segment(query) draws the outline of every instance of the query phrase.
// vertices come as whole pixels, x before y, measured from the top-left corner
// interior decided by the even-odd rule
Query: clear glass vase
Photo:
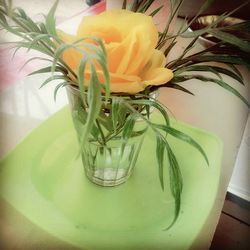
[[[97,131],[94,129],[82,146],[80,142],[84,134],[87,110],[84,107],[78,88],[69,85],[67,88],[67,93],[72,114],[73,121],[77,134],[80,145],[80,152],[86,176],[94,183],[103,186],[115,186],[125,182],[129,178],[136,163],[142,144],[146,129],[146,126],[142,119],[138,118],[133,130],[133,135],[128,140],[124,141],[121,135],[122,131],[108,140],[103,144],[96,139],[94,135]],[[111,111],[105,111],[107,120],[111,114]]]

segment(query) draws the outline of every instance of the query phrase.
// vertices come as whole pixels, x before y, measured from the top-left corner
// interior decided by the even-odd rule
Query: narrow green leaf
[[[159,49],[163,47],[165,43],[166,37],[167,36],[169,32],[170,24],[172,23],[176,16],[181,6],[184,1],[184,0],[177,1],[173,1],[171,0],[171,11],[170,16],[167,21],[165,28],[161,36],[158,40],[157,47],[155,48],[159,48]]]
[[[26,25],[27,26],[32,30],[36,32],[39,32],[39,29],[35,22],[30,18],[29,18],[25,12],[22,8],[17,7],[15,8],[21,16],[22,17],[22,21],[24,21]]]
[[[39,42],[44,42],[50,46],[50,47],[55,48],[56,48],[56,46],[54,42],[49,39],[52,37],[52,36],[48,34],[41,34],[37,35],[34,39],[33,37],[32,42],[30,42],[30,47],[29,45],[28,52],[31,48],[32,50],[33,45],[38,45]]]
[[[48,78],[41,84],[40,88],[41,88],[47,84],[48,83],[55,80],[65,80],[65,77],[63,76],[54,75]]]
[[[154,124],[155,127],[164,131],[169,134],[170,134],[176,138],[177,138],[189,144],[195,148],[199,151],[206,161],[209,166],[209,161],[205,152],[201,146],[193,139],[188,135],[182,132],[171,127],[163,126],[165,125]]]
[[[103,129],[97,117],[95,121],[95,122],[97,126],[97,128],[99,132],[101,139],[101,144],[106,145],[106,139],[104,134]],[[93,126],[91,130],[92,132],[93,130]]]
[[[52,60],[47,58],[37,57],[33,57],[31,58],[24,63],[20,69],[20,71],[28,64],[33,61],[35,60],[39,60],[44,61],[52,62]]]
[[[122,9],[126,9],[127,4],[127,0],[123,0]]]
[[[129,139],[132,135],[135,123],[136,120],[138,116],[136,115],[138,114],[135,114],[131,113],[127,118],[124,125],[122,132],[122,155],[123,155],[125,147]]]
[[[27,19],[27,15],[24,11],[24,10],[19,7],[14,8],[16,9],[23,19]]]
[[[93,64],[91,64],[91,76],[89,85],[88,90],[88,104],[89,110],[86,125],[85,133],[83,136],[81,143],[82,147],[84,147],[84,144],[87,139],[87,138],[91,131],[96,119],[97,119],[101,108],[101,89],[99,80],[97,75],[96,70]]]
[[[174,84],[174,80],[171,80],[173,81],[167,83],[165,86],[165,87],[172,88],[179,90],[191,95],[195,95],[187,89],[183,87],[182,86],[175,83]]]
[[[1,20],[3,24],[8,25],[7,21],[4,15],[0,12],[0,20]]]
[[[111,115],[106,113],[105,112],[103,109],[101,109],[99,115],[98,120],[103,127],[108,131],[110,132],[114,132],[113,128],[112,119]]]
[[[221,31],[217,29],[215,30],[211,30],[207,32],[209,33],[215,37],[221,40],[236,46],[247,53],[250,53],[250,42],[246,41],[243,40],[239,38],[234,35],[224,32]]]
[[[37,24],[40,30],[40,33],[44,34],[48,34],[48,32],[44,23],[41,22]]]
[[[163,5],[159,7],[149,14],[149,16],[150,16],[154,17],[164,6]]]
[[[163,141],[161,136],[157,135],[156,136],[156,154],[158,165],[158,173],[161,186],[162,190],[164,190],[164,173],[163,169],[164,155],[165,145],[164,141]]]
[[[68,85],[69,85],[69,82],[65,81],[67,82],[63,82],[59,84],[57,84],[54,90],[54,101],[56,101],[56,99],[59,89]]]
[[[243,77],[241,73],[238,69],[234,64],[227,64],[234,72],[234,74],[235,72],[237,76],[241,79],[243,84],[244,84],[243,79]]]
[[[229,64],[246,65],[244,66],[250,67],[250,62],[244,59],[244,58],[237,55],[223,54],[204,54],[206,55],[196,54],[198,55],[193,55],[178,61],[179,62],[172,63],[174,62],[170,62],[167,66],[169,68],[173,70],[177,70],[179,68],[183,67],[183,65],[186,66],[193,65],[198,63],[209,62],[217,62]]]
[[[193,65],[185,67],[184,67],[181,69],[174,72],[176,76],[177,75],[187,71],[197,71],[210,72],[216,74],[221,80],[221,76],[218,74],[221,73],[225,75],[229,76],[233,78],[239,82],[244,85],[244,83],[241,77],[240,78],[238,74],[236,74],[230,70],[221,67],[209,65],[210,66],[204,65]]]
[[[167,230],[172,227],[172,226],[176,221],[178,217],[180,212],[181,202],[181,196],[183,185],[182,175],[181,174],[179,165],[175,155],[172,150],[168,143],[166,143],[166,148],[170,166],[169,165],[170,184],[170,188],[173,196],[175,200],[175,215],[173,220],[171,224],[165,229],[163,230]]]
[[[141,8],[138,9],[137,12],[144,13],[147,11],[154,1],[155,0],[147,0],[147,2],[146,0],[144,4],[142,4]]]
[[[79,85],[78,84],[79,88],[80,91],[81,95],[81,96],[83,103],[84,106],[87,107],[85,95],[86,88],[85,87],[85,72],[87,61],[88,61],[88,57],[86,56],[84,57],[80,60],[80,61],[77,74]]]
[[[55,51],[53,57],[54,60],[53,61],[52,68],[51,69],[52,75],[55,69],[56,65],[61,58],[61,57],[66,49],[73,48],[77,49],[76,48],[74,45],[70,44],[61,44]],[[82,52],[84,51],[80,50],[81,53],[84,53]]]
[[[56,9],[59,1],[57,0],[56,0],[46,17],[45,23],[46,25],[46,29],[49,33],[50,34],[56,37],[57,35],[56,29],[55,14]]]
[[[198,39],[198,37],[196,37],[193,39],[192,40],[184,50],[182,54],[175,60],[173,60],[177,62],[184,58],[187,53],[193,48],[195,44]]]
[[[154,100],[148,100],[142,99],[144,100],[133,100],[127,101],[131,104],[133,104],[146,105],[151,106],[157,109],[162,115],[165,120],[166,125],[169,125],[169,117],[166,111],[162,106],[162,105],[159,104],[158,101]]]
[[[47,55],[51,57],[51,54],[46,50],[48,49],[45,49],[41,46],[37,45],[33,45],[32,48],[33,49]],[[21,48],[25,48],[29,49],[30,47],[30,42],[17,42],[17,46],[15,47]]]
[[[117,126],[119,115],[120,107],[121,103],[121,99],[118,97],[113,97],[112,100],[112,107],[111,112],[112,112],[111,114],[113,127],[115,132],[116,132],[117,128]]]
[[[105,93],[106,101],[107,103],[110,96],[110,77],[109,73],[107,60],[103,53],[102,52],[100,56],[100,52],[98,53],[99,55],[98,62],[101,67],[104,77],[105,82],[104,83],[103,85],[105,89]]]
[[[51,66],[47,66],[49,67],[45,67],[38,70],[34,71],[33,72],[29,74],[29,76],[32,75],[44,73],[51,73]],[[63,72],[64,69],[58,66],[57,66],[55,70],[57,72]],[[66,73],[66,71],[64,72],[65,73]]]
[[[204,1],[203,1],[202,5],[199,9],[196,14],[190,21],[188,24],[189,27],[197,18],[198,17],[205,12],[214,1],[215,0],[206,0]]]
[[[167,56],[173,48],[177,43],[176,41],[171,41],[170,45],[165,49],[164,54],[166,56],[167,58]]]
[[[186,38],[191,38],[203,35],[207,33],[208,32],[213,29],[226,18],[230,15],[228,13],[226,14],[222,14],[215,20],[204,28],[198,30],[192,31],[190,29],[188,30],[189,27],[192,27],[192,24],[198,16],[197,14],[193,19],[187,24],[187,27],[185,31],[181,34],[180,35],[181,37]]]
[[[229,85],[225,82],[219,79],[215,79],[213,78],[207,77],[200,75],[182,75],[180,76],[176,76],[174,81],[177,82],[181,82],[193,79],[197,79],[203,82],[212,82],[217,84],[222,87],[226,90],[227,90],[239,98],[249,107],[250,107],[250,103],[235,89]]]
[[[148,125],[155,133],[157,135],[161,137],[165,144],[169,161],[170,167],[169,165],[170,181],[170,189],[175,201],[175,215],[173,220],[171,224],[164,230],[167,230],[174,224],[178,217],[180,212],[181,199],[182,187],[183,187],[182,178],[179,165],[175,156],[171,148],[166,140],[160,132],[155,128],[154,124],[153,124],[141,114],[135,110],[133,106],[131,106],[128,102],[124,102],[124,105],[135,114],[136,114],[145,121]]]
[[[134,128],[135,122],[138,117],[137,114],[130,114],[127,118],[125,122],[124,127],[122,133],[122,138],[125,143],[126,143],[131,136],[132,133]]]

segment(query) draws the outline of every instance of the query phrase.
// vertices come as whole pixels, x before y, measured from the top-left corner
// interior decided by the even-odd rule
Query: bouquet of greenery
[[[124,1],[122,10],[107,11],[96,16],[87,17],[81,22],[76,35],[70,35],[56,29],[55,13],[58,2],[57,0],[42,22],[35,22],[20,8],[12,8],[12,1],[0,0],[0,25],[5,29],[21,38],[15,45],[17,49],[24,48],[37,50],[46,56],[31,58],[27,63],[33,60],[46,60],[52,65],[39,69],[31,74],[38,74],[51,72],[51,76],[42,83],[41,87],[56,79],[61,81],[55,88],[55,97],[60,87],[71,86],[79,93],[78,108],[74,109],[80,122],[83,126],[77,126],[82,151],[86,151],[86,141],[96,142],[100,147],[100,152],[96,152],[92,158],[92,164],[96,159],[98,153],[102,154],[114,138],[121,140],[122,144],[121,154],[125,154],[125,147],[132,138],[144,133],[148,128],[154,132],[156,141],[156,149],[155,153],[158,161],[159,179],[162,189],[164,189],[164,157],[168,157],[169,165],[169,175],[171,192],[175,200],[175,215],[170,227],[175,222],[180,212],[183,183],[179,165],[173,150],[168,140],[168,134],[194,146],[204,157],[208,165],[207,156],[199,144],[186,134],[172,127],[165,107],[151,94],[161,87],[174,88],[192,94],[187,88],[181,87],[180,83],[192,79],[196,79],[218,85],[240,98],[249,107],[249,103],[238,91],[229,85],[222,79],[221,74],[228,75],[243,85],[243,80],[241,74],[234,64],[250,67],[250,46],[249,21],[226,27],[218,27],[219,23],[233,13],[226,13],[210,25],[197,31],[191,32],[187,29],[212,1],[206,1],[194,18],[188,20],[177,30],[170,32],[170,26],[178,12],[183,0],[171,0],[171,9],[163,32],[158,32],[152,18],[162,10],[162,6],[149,13],[153,0],[144,0]],[[195,53],[192,50],[198,40],[199,36],[208,33],[221,40],[214,45]],[[186,38],[190,41],[179,57],[170,61],[165,60],[176,44],[179,37]],[[150,119],[150,107],[158,110],[164,122],[159,124]],[[244,39],[240,39],[229,31],[236,30],[240,30],[245,34]],[[140,130],[135,130],[138,119],[144,122],[145,126]],[[208,72],[213,73],[214,77],[207,77],[197,72]],[[215,66],[209,62],[220,62],[219,66]],[[110,156],[113,153],[108,148]]]

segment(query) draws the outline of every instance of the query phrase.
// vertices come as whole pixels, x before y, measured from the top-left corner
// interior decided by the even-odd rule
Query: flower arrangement
[[[14,43],[17,49],[21,48],[34,49],[46,56],[29,59],[28,63],[33,60],[47,60],[51,65],[38,70],[31,74],[38,74],[51,72],[51,76],[42,83],[41,87],[56,79],[61,81],[55,88],[55,97],[61,87],[71,88],[69,95],[72,104],[73,118],[78,135],[84,165],[90,165],[90,172],[92,164],[105,159],[116,159],[116,163],[131,158],[134,165],[141,147],[142,141],[135,147],[126,148],[135,137],[143,135],[149,128],[154,132],[156,141],[156,149],[155,153],[158,163],[159,180],[163,190],[166,185],[164,181],[164,159],[167,155],[169,163],[170,189],[175,201],[175,213],[173,221],[168,228],[174,224],[180,212],[183,183],[178,161],[168,141],[169,134],[195,147],[209,164],[206,154],[199,144],[190,137],[182,132],[171,127],[169,115],[165,108],[152,94],[160,87],[174,88],[189,94],[194,94],[178,84],[190,79],[195,79],[216,84],[238,97],[249,107],[248,101],[235,89],[229,85],[221,78],[221,74],[228,75],[243,84],[242,76],[234,64],[250,66],[249,55],[250,42],[249,29],[249,21],[227,27],[216,27],[219,23],[233,13],[227,13],[223,15],[209,26],[197,31],[189,32],[188,27],[202,12],[210,1],[205,2],[197,16],[188,21],[175,32],[170,32],[170,26],[183,1],[171,1],[171,12],[163,32],[158,32],[152,18],[162,10],[162,6],[148,13],[152,0],[133,1],[129,4],[124,0],[123,10],[107,11],[96,16],[86,17],[81,23],[75,36],[67,34],[57,29],[54,16],[58,2],[54,4],[43,22],[35,22],[20,8],[12,8],[12,3],[2,0],[0,4],[0,25],[8,31],[20,37],[21,41]],[[221,41],[216,44],[195,53],[191,52],[201,34],[210,33]],[[177,41],[178,37],[190,39],[190,42],[179,57],[170,61],[165,60]],[[150,118],[151,107],[158,111],[162,117],[164,122],[160,124]],[[229,32],[239,28],[245,35],[243,40]],[[117,152],[109,146],[115,141],[121,141],[121,149]],[[214,77],[207,77],[196,72],[208,72],[213,73]],[[209,62],[218,62],[225,65],[213,66]],[[93,144],[99,145],[93,152]],[[86,146],[88,142],[92,142],[91,146]],[[91,154],[91,160],[86,159]],[[78,95],[75,100],[74,95]]]

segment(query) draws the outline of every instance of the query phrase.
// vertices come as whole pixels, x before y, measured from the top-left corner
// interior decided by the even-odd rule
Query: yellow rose
[[[151,17],[140,13],[136,13],[126,10],[114,10],[107,11],[95,16],[85,17],[78,28],[77,35],[72,36],[59,31],[59,35],[65,43],[71,43],[84,37],[89,36],[96,36],[102,39],[107,51],[108,65],[110,76],[110,86],[111,92],[116,93],[120,92],[134,94],[143,90],[150,85],[161,85],[171,80],[173,76],[172,71],[164,67],[165,62],[165,58],[163,53],[155,48],[158,40],[158,33]],[[76,72],[81,59],[82,55],[74,49],[69,49],[62,54],[65,62]],[[101,76],[101,71],[98,71],[100,78]]]

